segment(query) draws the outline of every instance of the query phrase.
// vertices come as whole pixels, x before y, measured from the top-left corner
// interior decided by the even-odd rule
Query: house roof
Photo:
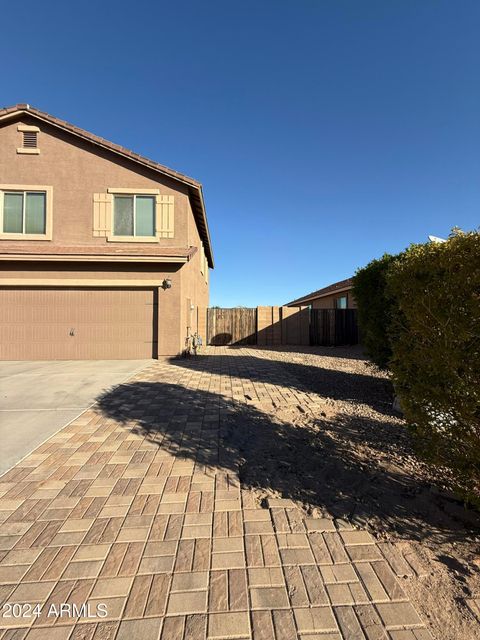
[[[0,121],[14,118],[20,115],[25,114],[68,132],[91,143],[149,168],[182,183],[187,186],[192,208],[199,230],[201,238],[204,244],[205,252],[210,267],[213,268],[214,264],[213,255],[201,183],[192,178],[138,154],[126,148],[111,142],[58,118],[24,103],[0,109]]]
[[[350,289],[353,285],[353,278],[347,278],[347,279],[337,282],[299,298],[285,304],[285,306],[298,306],[315,299],[326,296],[333,293],[342,291]]]

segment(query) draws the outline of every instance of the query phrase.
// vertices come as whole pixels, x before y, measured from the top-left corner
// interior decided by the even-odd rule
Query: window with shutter
[[[113,232],[113,236],[153,237],[155,234],[155,200],[153,196],[133,195],[116,195],[114,198],[113,217],[114,215]]]
[[[108,197],[105,227],[95,223],[96,219],[101,219],[102,203],[97,206],[97,218],[94,216],[94,235],[106,235],[108,242],[137,242],[158,243],[158,229],[159,207],[158,203],[159,189],[144,189],[119,187],[107,189],[107,194],[96,194],[96,196]]]
[[[140,190],[121,188],[108,188],[106,193],[96,193],[93,197],[93,237],[106,237],[108,241],[121,242],[158,242],[158,238],[174,238],[174,195],[160,195],[157,189],[146,189]]]

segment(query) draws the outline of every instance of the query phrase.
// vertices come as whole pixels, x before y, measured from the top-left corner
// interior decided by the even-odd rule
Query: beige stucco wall
[[[206,275],[201,273],[201,251],[200,249],[201,241],[189,202],[187,211],[188,235],[188,245],[199,247],[195,254],[187,264],[181,269],[182,287],[183,296],[185,301],[182,311],[182,327],[184,328],[186,337],[188,328],[191,332],[200,331],[204,322],[204,318],[209,302],[209,288]],[[206,342],[206,335],[202,335],[204,342]]]
[[[21,144],[21,134],[17,129],[19,124],[40,124],[36,121],[25,118],[0,127],[0,184],[47,185],[53,187],[53,245],[96,245],[100,247],[107,244],[107,238],[93,237],[93,193],[106,193],[108,188],[160,189],[161,195],[173,195],[175,199],[175,238],[159,239],[159,246],[187,247],[187,207],[189,202],[186,187],[145,168],[138,164],[76,138],[49,125],[41,123],[38,138],[39,155],[18,154],[16,150]],[[140,247],[146,244],[138,243]]]
[[[179,354],[183,348],[188,326],[197,331],[198,310],[208,306],[208,285],[200,271],[200,238],[185,186],[128,160],[123,159],[48,125],[26,117],[0,127],[0,183],[19,185],[47,185],[53,187],[53,233],[51,241],[23,241],[29,247],[93,245],[98,247],[100,254],[103,247],[117,244],[102,237],[93,237],[93,194],[106,192],[108,188],[159,189],[162,195],[173,195],[175,199],[175,238],[159,239],[158,246],[186,248],[192,246],[199,248],[188,263],[182,264],[138,263],[109,263],[15,262],[0,261],[0,286],[4,280],[38,280],[39,286],[52,279],[65,281],[65,285],[81,286],[82,281],[98,281],[100,287],[109,281],[130,281],[138,286],[159,286],[165,277],[172,278],[172,288],[167,290],[159,289],[159,355]],[[21,133],[17,130],[18,124],[39,125],[38,144],[40,155],[16,154],[17,147],[21,147]],[[128,243],[129,248],[152,246],[152,243]],[[187,301],[195,307],[189,320]],[[12,241],[0,238],[0,254],[2,246]]]
[[[350,290],[346,292],[337,292],[333,294],[316,299],[311,301],[312,308],[325,309],[330,309],[335,308],[335,299],[343,296],[347,294],[347,308],[357,308],[355,300]]]

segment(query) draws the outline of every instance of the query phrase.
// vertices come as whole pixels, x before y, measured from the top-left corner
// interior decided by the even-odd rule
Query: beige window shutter
[[[108,237],[112,232],[113,206],[113,195],[106,193],[95,193],[93,197],[93,237]]]
[[[174,196],[168,195],[156,195],[156,235],[160,238],[174,238]]]
[[[205,256],[203,244],[202,242],[200,249],[200,270],[202,275],[204,275],[205,271]]]

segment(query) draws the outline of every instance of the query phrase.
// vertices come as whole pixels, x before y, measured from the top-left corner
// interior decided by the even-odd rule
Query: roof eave
[[[207,240],[207,243],[205,247],[205,251],[208,262],[210,268],[214,269],[214,262],[213,253],[211,247],[212,246],[211,241],[210,233],[206,213],[206,209],[205,205],[202,185],[199,185],[198,189],[201,208],[203,224],[204,224],[205,232]]]
[[[308,297],[295,300],[286,304],[285,306],[300,306],[304,303],[321,298],[333,295],[337,293],[341,293],[352,289],[352,285],[348,286],[326,292],[322,294],[313,295]]]

